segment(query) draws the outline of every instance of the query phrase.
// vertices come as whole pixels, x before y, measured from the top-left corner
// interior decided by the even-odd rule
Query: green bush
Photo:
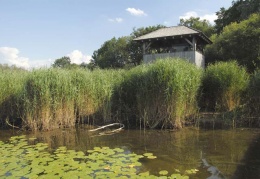
[[[202,97],[200,103],[202,108],[206,108],[206,110],[221,111],[229,111],[233,110],[238,107],[241,103],[242,94],[244,93],[247,87],[249,79],[249,76],[246,71],[244,67],[240,67],[234,60],[229,62],[218,62],[214,64],[208,66],[204,74],[202,88]]]

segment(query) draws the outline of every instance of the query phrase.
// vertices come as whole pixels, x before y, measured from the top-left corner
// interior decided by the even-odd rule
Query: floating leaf
[[[140,172],[139,176],[144,177],[148,177],[150,175],[149,171],[141,173]]]
[[[187,176],[183,176],[180,174],[172,174],[170,177],[174,179],[189,179],[189,177]]]
[[[119,153],[124,152],[124,150],[119,148],[115,148],[114,151]]]
[[[180,170],[179,169],[175,169],[175,172],[180,173]]]
[[[190,175],[191,174],[195,174],[200,170],[194,169],[189,169],[191,170],[186,170],[185,173]]]
[[[161,175],[167,175],[168,173],[168,171],[166,170],[162,170],[158,173]]]
[[[156,159],[158,157],[154,156],[147,156],[148,159]]]
[[[77,156],[83,156],[81,157],[85,156],[85,153],[81,151],[79,151],[78,153],[77,151]]]
[[[149,156],[153,156],[153,153],[144,153],[143,155],[147,157]]]

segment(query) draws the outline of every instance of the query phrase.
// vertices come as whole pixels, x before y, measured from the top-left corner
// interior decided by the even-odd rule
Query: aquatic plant
[[[24,128],[31,130],[51,130],[55,128],[61,128],[75,126],[76,123],[82,123],[87,121],[92,124],[105,123],[113,121],[120,122],[124,122],[131,126],[137,126],[154,128],[155,127],[174,127],[181,128],[186,117],[195,113],[197,109],[196,104],[196,98],[197,92],[200,82],[201,71],[191,64],[183,60],[177,59],[166,59],[159,60],[153,64],[139,66],[130,70],[97,70],[91,71],[80,69],[73,69],[67,70],[54,68],[46,69],[39,69],[28,72],[18,72],[10,75],[12,71],[3,72],[1,79],[2,92],[0,95],[1,104],[0,108],[1,114],[1,120],[4,124],[6,118],[10,118],[14,119],[19,118]]]
[[[150,153],[142,155],[138,155],[134,153],[126,153],[122,148],[116,148],[112,149],[108,147],[96,147],[92,150],[89,150],[85,153],[81,151],[69,150],[64,146],[58,148],[51,153],[47,144],[42,143],[38,143],[31,145],[28,144],[28,141],[25,136],[15,136],[10,138],[9,142],[4,142],[0,141],[0,169],[0,177],[3,178],[158,178],[158,176],[150,175],[148,171],[141,171],[142,164],[138,159],[147,157],[147,160],[151,159],[152,154]],[[167,178],[184,179],[188,179],[188,175],[175,174],[169,175],[167,170],[162,170],[158,174]],[[29,142],[37,139],[35,138],[30,138]]]
[[[20,69],[12,68],[3,68],[1,65],[0,72],[0,126],[5,126],[6,124],[6,120],[10,120],[9,122],[12,124],[16,123],[16,120],[21,117],[22,111],[22,107],[21,102],[22,104],[21,98],[21,94],[23,91],[23,87],[24,83],[26,80],[29,73],[26,71]]]
[[[31,72],[25,84],[23,98],[24,104],[23,118],[27,120],[24,121],[24,126],[28,126],[31,130],[50,130],[55,128],[75,126],[76,122],[83,122],[87,118],[103,122],[108,119],[111,119],[111,98],[115,81],[118,80],[119,75],[114,71],[97,70],[93,72],[80,69],[65,70],[59,69],[42,69]]]
[[[255,117],[260,116],[260,69],[257,70],[253,73],[255,74],[252,74],[247,90],[247,94],[246,99],[244,99],[246,103],[246,107],[245,112],[246,110],[246,115],[249,117]],[[258,126],[260,126],[260,121],[258,120],[257,122],[257,117],[255,120],[251,121],[249,120],[250,123],[258,123]]]
[[[152,128],[159,127],[171,127],[182,128],[185,121],[185,118],[196,113],[197,107],[196,99],[201,82],[202,70],[182,59],[169,59],[158,60],[152,64],[139,66],[129,71],[121,86],[120,97],[121,106],[125,106],[125,112],[131,115],[132,123],[139,123],[139,126]]]
[[[94,124],[105,124],[113,122],[117,122],[124,123],[126,127],[155,128],[182,128],[187,119],[194,117],[198,111],[198,99],[200,102],[200,107],[206,110],[221,111],[232,111],[242,106],[241,99],[246,90],[249,91],[247,97],[251,99],[251,103],[247,105],[247,113],[251,115],[257,111],[258,98],[254,96],[257,92],[258,88],[257,76],[258,72],[253,76],[248,89],[249,77],[244,68],[238,66],[236,62],[220,62],[209,66],[204,73],[202,83],[202,70],[182,59],[174,59],[170,58],[158,60],[155,63],[138,66],[129,70],[95,70],[91,71],[83,69],[40,69],[29,71],[9,69],[0,69],[0,125],[3,126],[7,123],[13,127],[18,126],[30,130],[51,130],[57,128],[73,127],[77,124],[85,123]],[[200,90],[202,93],[198,96]]]
[[[247,73],[245,68],[238,65],[236,61],[232,61],[228,62],[218,62],[214,64],[208,66],[205,72],[203,77],[202,92],[201,107],[208,110],[219,111],[231,111],[237,108],[241,105],[242,94],[244,94],[248,84],[249,80],[249,76]]]

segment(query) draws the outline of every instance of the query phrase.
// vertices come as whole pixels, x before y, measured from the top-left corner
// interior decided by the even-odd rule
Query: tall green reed
[[[90,71],[82,69],[59,69],[55,68],[34,70],[29,72],[23,71],[1,71],[0,82],[1,91],[0,94],[0,111],[2,124],[6,118],[20,118],[23,122],[23,126],[31,130],[50,130],[56,128],[71,127],[78,123],[89,121],[95,124],[102,124],[115,121],[125,123],[132,127],[137,126],[143,128],[173,127],[182,128],[187,119],[197,114],[198,110],[198,92],[201,86],[202,92],[202,101],[208,109],[219,110],[232,110],[241,105],[241,95],[244,93],[248,83],[248,76],[244,69],[240,67],[234,62],[220,62],[207,68],[204,74],[202,84],[202,70],[182,59],[170,59],[157,60],[155,63],[138,66],[129,70],[98,70]],[[252,95],[258,90],[258,83],[251,81]],[[253,77],[257,82],[259,72]]]
[[[73,88],[70,82],[70,76],[68,71],[61,70],[55,69],[39,69],[31,72],[25,84],[25,88],[23,96],[24,106],[24,126],[28,126],[31,130],[48,130],[62,126],[71,126],[73,123],[73,106],[70,105],[71,101],[70,99],[73,99]],[[68,121],[72,121],[71,123]]]
[[[248,84],[249,79],[249,75],[247,73],[245,68],[238,65],[236,61],[232,61],[228,62],[218,62],[214,64],[208,66],[204,74],[202,87],[202,91],[201,106],[207,110],[212,111],[231,111],[239,107],[241,104],[242,95],[244,94]]]
[[[248,117],[258,117],[258,119],[260,115],[260,69],[257,69],[252,75],[250,79],[249,85],[247,91],[248,97],[247,95],[246,104],[246,112]],[[259,118],[258,121],[258,122],[260,126],[260,120]]]
[[[28,75],[27,71],[15,68],[0,68],[0,122],[4,127],[6,124],[6,120],[8,120],[12,121],[12,125],[16,121],[21,120],[22,108],[21,102],[22,104],[21,98],[21,94],[23,90],[23,86],[26,79]]]
[[[61,70],[63,69],[42,69],[31,72],[25,84],[24,99],[24,116],[26,124],[30,129],[37,130],[50,130],[54,128],[65,127],[70,127],[89,118],[98,122],[102,121],[111,120],[111,99],[115,80],[118,77],[117,72],[111,71],[105,71],[97,70],[92,72],[81,69]]]
[[[195,113],[197,110],[196,98],[200,83],[202,71],[195,66],[182,59],[161,59],[152,64],[139,66],[129,71],[125,78],[121,88],[121,97],[122,106],[125,106],[124,111],[130,114],[131,121],[136,123],[143,127],[155,128],[156,127],[171,127],[182,128],[185,122],[185,118],[190,115]]]

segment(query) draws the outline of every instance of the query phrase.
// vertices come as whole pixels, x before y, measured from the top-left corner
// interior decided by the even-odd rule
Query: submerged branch
[[[20,128],[11,124],[10,123],[8,117],[5,122],[7,122],[5,123],[13,128],[20,129]]]
[[[92,132],[95,131],[109,127],[117,125],[121,125],[119,126],[121,127],[116,130],[121,129],[125,128],[124,127],[124,124],[118,123],[113,123],[108,125],[102,126],[101,127],[94,129],[88,131]]]
[[[94,129],[88,131],[92,132],[107,128],[112,126],[119,125],[120,127],[116,129],[110,131],[104,132],[99,133],[99,137],[101,135],[109,135],[119,132],[124,128],[124,124],[118,123],[113,123],[108,125],[102,126],[101,127]]]

